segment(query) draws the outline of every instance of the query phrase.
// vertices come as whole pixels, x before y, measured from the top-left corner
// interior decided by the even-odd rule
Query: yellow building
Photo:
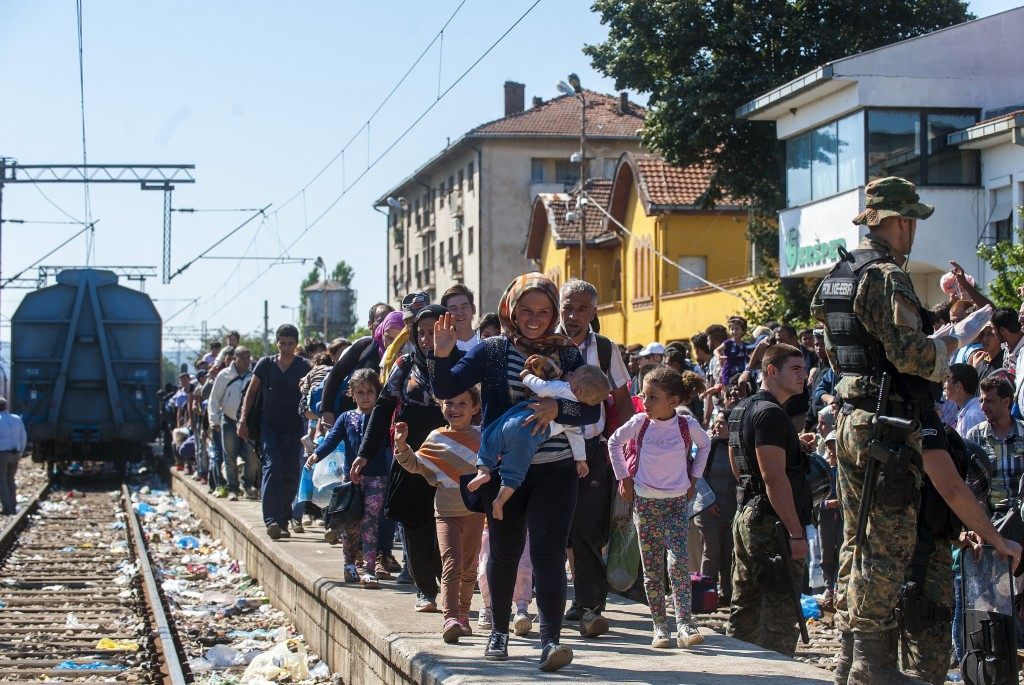
[[[713,323],[724,323],[727,316],[744,310],[744,298],[750,290],[750,246],[746,236],[747,208],[727,199],[712,209],[698,208],[699,198],[708,186],[710,166],[674,167],[657,155],[626,153],[621,157],[612,181],[589,181],[582,212],[577,206],[578,188],[572,193],[541,193],[534,201],[525,253],[538,269],[559,283],[579,275],[579,239],[581,222],[586,234],[586,279],[599,288],[599,320],[602,333],[626,345],[688,338]],[[572,222],[565,218],[569,211],[577,213]]]

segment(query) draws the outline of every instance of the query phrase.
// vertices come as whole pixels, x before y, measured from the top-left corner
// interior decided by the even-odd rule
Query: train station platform
[[[267,537],[258,502],[231,502],[208,495],[206,486],[172,470],[171,491],[183,498],[215,537],[220,538],[234,557],[242,561],[276,606],[288,614],[309,645],[350,685],[421,683],[432,685],[500,684],[549,681],[603,683],[648,683],[682,685],[732,685],[737,682],[767,685],[806,685],[832,682],[829,672],[704,629],[706,644],[691,650],[650,648],[650,621],[647,607],[612,595],[605,613],[613,629],[599,639],[583,640],[571,624],[563,629],[562,642],[574,649],[574,663],[555,674],[538,671],[539,645],[536,630],[526,638],[510,637],[508,662],[485,661],[482,656],[486,636],[478,632],[452,646],[440,639],[441,615],[414,613],[415,594],[411,586],[381,580],[381,590],[364,590],[358,584],[343,584],[341,547],[327,545],[319,529],[274,542]],[[474,596],[473,611],[480,609],[480,596]]]

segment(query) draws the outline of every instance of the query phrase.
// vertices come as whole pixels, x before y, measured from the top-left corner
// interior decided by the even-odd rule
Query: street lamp
[[[321,291],[322,295],[323,339],[326,344],[328,337],[328,325],[327,286],[327,278],[326,265],[322,257],[317,256],[314,266],[322,270],[323,275]]]
[[[570,161],[580,163],[580,198],[584,197],[586,178],[586,159],[585,155],[586,141],[586,98],[579,77],[576,73],[570,73],[567,78],[568,83],[564,81],[558,81],[556,85],[557,90],[566,95],[578,97],[581,104],[581,118],[580,151],[572,155]],[[582,203],[578,202],[580,223],[580,237],[579,241],[580,263],[580,279],[586,280],[586,239]]]
[[[300,308],[299,306],[293,306],[283,304],[279,306],[283,309],[291,310],[291,319],[293,323],[297,321],[297,313]]]

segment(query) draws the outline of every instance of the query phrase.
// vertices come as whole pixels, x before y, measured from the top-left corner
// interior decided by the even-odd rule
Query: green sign
[[[791,274],[804,269],[834,263],[838,258],[837,247],[847,248],[845,239],[840,238],[823,243],[817,240],[812,245],[800,245],[798,229],[794,227],[787,230],[785,245],[785,255],[788,272]]]

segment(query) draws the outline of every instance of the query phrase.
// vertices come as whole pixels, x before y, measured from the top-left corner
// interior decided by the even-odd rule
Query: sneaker
[[[468,616],[465,617],[460,617],[458,620],[464,636],[468,637],[474,635],[469,621]]]
[[[582,609],[582,613],[580,617],[580,633],[582,637],[589,638],[597,637],[608,632],[609,626],[607,619],[590,609]]]
[[[282,536],[282,530],[278,523],[273,523],[267,526],[267,531],[268,537],[273,540],[279,540]]]
[[[670,634],[667,625],[655,623],[653,630],[652,647],[661,649],[668,648],[671,646]]]
[[[254,501],[259,499],[259,494],[258,490],[254,487],[249,487],[245,489],[245,495],[246,499]]]
[[[304,533],[305,531],[303,524],[301,520],[293,520],[292,525],[292,531],[296,533]]]
[[[506,661],[508,657],[508,634],[495,631],[491,631],[484,653],[484,659]]]
[[[481,630],[491,630],[493,626],[493,617],[491,607],[485,607],[479,612],[477,624]]]
[[[576,622],[580,620],[580,610],[576,605],[571,605],[564,615],[564,620],[569,621]]]
[[[450,618],[445,621],[442,634],[442,638],[445,643],[452,644],[457,643],[463,632],[462,627],[458,620],[454,618]]]
[[[693,624],[689,623],[685,623],[677,627],[677,643],[679,648],[685,648],[698,645],[703,643],[705,638]]]
[[[834,611],[835,607],[835,593],[830,587],[823,595],[822,599],[819,603],[820,607],[823,611]]]
[[[391,573],[386,569],[382,561],[378,560],[375,565],[374,572],[377,579],[382,580],[390,580],[392,577]]]
[[[218,498],[224,498],[228,496],[228,489],[224,486],[218,486],[214,492],[214,496]]]
[[[324,539],[328,544],[333,545],[337,543],[339,539],[338,533],[332,529],[325,530]]]
[[[415,612],[426,613],[437,613],[437,605],[435,600],[428,597],[419,597],[415,606]]]
[[[533,626],[531,617],[524,612],[517,612],[513,620],[513,630],[516,635],[521,637],[529,635]]]
[[[197,479],[200,484],[207,484],[208,480],[206,476],[201,476]]]
[[[236,492],[231,492],[228,496],[228,501],[235,502],[239,501],[239,494]]]
[[[571,663],[573,658],[573,652],[569,647],[550,642],[543,645],[541,658],[539,667],[541,671],[550,672],[556,671]]]
[[[304,526],[313,526],[313,517],[308,514],[304,514],[302,518],[302,522]]]
[[[289,538],[291,537],[291,533],[287,528],[283,527],[282,526],[281,532],[280,534],[282,538]]]
[[[402,572],[403,567],[390,553],[381,557],[381,561],[388,572],[393,574]]]
[[[357,572],[356,566],[353,564],[346,564],[344,568],[343,577],[344,582],[351,583],[359,582],[360,579]]]
[[[360,576],[360,582],[363,589],[379,589],[380,585],[376,578],[373,574],[367,573]]]
[[[404,585],[408,584],[412,584],[413,580],[407,568],[403,568],[399,574],[395,579],[395,583]]]

